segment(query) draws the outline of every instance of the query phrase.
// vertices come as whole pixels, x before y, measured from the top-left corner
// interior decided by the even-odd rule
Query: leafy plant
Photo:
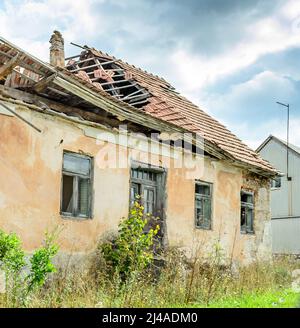
[[[118,235],[114,241],[104,243],[100,246],[105,259],[112,269],[122,275],[123,277],[128,278],[131,273],[140,271],[147,267],[153,260],[153,252],[154,238],[157,234],[160,228],[157,224],[155,229],[151,229],[147,232],[144,231],[149,219],[143,215],[144,208],[139,202],[138,197],[133,206],[130,210],[128,218],[123,218],[120,223],[118,229]]]
[[[45,244],[44,246],[36,250],[30,259],[31,267],[30,272],[26,279],[28,280],[28,291],[31,291],[35,287],[44,285],[46,279],[48,274],[56,272],[56,268],[52,262],[53,257],[57,254],[59,248],[54,242],[55,236],[48,233],[46,233]]]
[[[20,292],[23,288],[22,280],[21,275],[21,271],[25,265],[25,254],[21,246],[21,242],[18,236],[14,233],[10,233],[8,234],[0,230],[0,268],[5,272],[6,284],[6,289],[10,291],[7,293],[7,297],[14,306],[17,304]]]
[[[0,230],[0,268],[5,271],[12,272],[18,272],[22,269],[25,264],[25,254],[21,246],[21,242],[18,236],[14,233],[10,233],[8,234]]]
[[[56,237],[55,234],[46,233],[45,244],[44,246],[35,251],[29,260],[30,264],[30,272],[26,276],[26,266],[25,253],[22,247],[20,238],[14,233],[10,233],[8,234],[1,230],[0,231],[0,268],[5,272],[7,293],[6,294],[7,300],[14,306],[26,303],[26,298],[34,288],[44,285],[46,279],[48,274],[56,271],[55,267],[51,261],[58,251],[58,246],[53,242]]]

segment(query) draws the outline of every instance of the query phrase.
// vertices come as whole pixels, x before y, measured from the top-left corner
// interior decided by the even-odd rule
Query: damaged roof
[[[223,125],[209,115],[200,108],[178,93],[167,81],[116,58],[93,48],[83,47],[81,52],[76,56],[71,57],[66,60],[66,66],[62,68],[49,65],[30,55],[4,39],[0,39],[0,85],[3,78],[5,87],[18,89],[58,101],[70,106],[77,106],[88,111],[90,106],[100,107],[116,117],[121,121],[126,120],[143,124],[152,128],[159,122],[165,123],[164,128],[169,127],[169,132],[173,130],[191,132],[203,137],[208,152],[217,151],[230,161],[244,165],[249,169],[262,175],[271,176],[278,173],[270,163],[262,159],[259,155],[240,140]],[[86,89],[80,89],[80,85]],[[88,93],[87,89],[94,93]],[[103,102],[105,97],[107,103]],[[99,96],[97,100],[95,94]]]

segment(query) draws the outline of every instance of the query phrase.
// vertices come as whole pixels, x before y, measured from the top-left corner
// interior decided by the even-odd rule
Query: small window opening
[[[282,185],[282,178],[280,177],[276,177],[276,178],[271,180],[271,188],[274,189],[280,189]]]

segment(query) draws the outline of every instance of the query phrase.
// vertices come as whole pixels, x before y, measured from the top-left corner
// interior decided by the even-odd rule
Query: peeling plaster
[[[18,119],[5,116],[1,117],[0,128],[5,138],[0,140],[0,189],[0,227],[9,231],[14,231],[21,236],[25,248],[29,251],[39,246],[43,238],[45,230],[58,225],[63,227],[60,239],[62,252],[88,253],[95,249],[97,240],[108,232],[116,229],[121,218],[127,215],[129,204],[129,168],[110,169],[101,167],[102,158],[98,156],[100,148],[95,139],[87,135],[93,136],[98,130],[84,127],[75,122],[66,121],[59,116],[52,116],[18,107],[21,112],[43,130],[42,134],[37,133]],[[229,163],[199,157],[198,169],[194,170],[174,168],[168,169],[166,190],[167,196],[166,210],[168,239],[170,246],[180,246],[193,252],[196,244],[204,243],[203,249],[209,251],[219,239],[227,257],[233,256],[233,260],[239,262],[248,262],[256,259],[258,252],[267,256],[271,253],[268,228],[270,217],[268,180],[247,173]],[[99,161],[94,167],[94,215],[92,220],[65,220],[60,215],[60,199],[62,156],[63,150],[78,152],[89,154]],[[194,223],[194,178],[213,183],[213,204],[212,231],[196,229]],[[239,230],[240,218],[240,191],[242,187],[255,191],[257,208],[255,214],[255,235],[242,235]],[[148,153],[143,149],[138,153],[128,154],[124,145],[118,145],[126,160],[131,158],[146,160]],[[170,161],[174,163],[176,159],[165,156],[160,157],[153,153],[150,164],[161,165]],[[114,143],[107,143],[107,147],[115,147]]]

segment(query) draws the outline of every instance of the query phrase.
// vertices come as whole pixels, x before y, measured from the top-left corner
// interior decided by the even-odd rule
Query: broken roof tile
[[[66,68],[53,67],[28,54],[0,37],[0,66],[5,64],[9,59],[21,52],[23,57],[22,64],[22,71],[17,68],[6,78],[5,85],[12,87],[31,87],[40,79],[46,80],[53,75],[62,74],[63,78],[71,77],[103,97],[107,97],[111,101],[121,104],[124,112],[134,109],[160,120],[202,136],[210,145],[217,146],[219,152],[238,162],[248,164],[256,169],[275,175],[277,171],[267,162],[240,140],[223,125],[176,91],[165,79],[154,75],[97,50],[85,47],[79,56],[74,56],[77,60],[73,59],[68,61]],[[61,96],[68,100],[70,96],[61,90],[56,89]]]
[[[256,153],[240,140],[223,125],[190,101],[181,95],[164,79],[142,70],[141,69],[115,58],[95,49],[88,49],[84,51],[85,55],[89,51],[94,56],[111,61],[125,72],[124,77],[136,82],[138,86],[142,87],[148,91],[150,95],[147,102],[140,107],[150,115],[165,121],[175,124],[192,132],[195,132],[214,143],[231,155],[237,160],[267,170],[274,170],[270,163],[264,160]]]

